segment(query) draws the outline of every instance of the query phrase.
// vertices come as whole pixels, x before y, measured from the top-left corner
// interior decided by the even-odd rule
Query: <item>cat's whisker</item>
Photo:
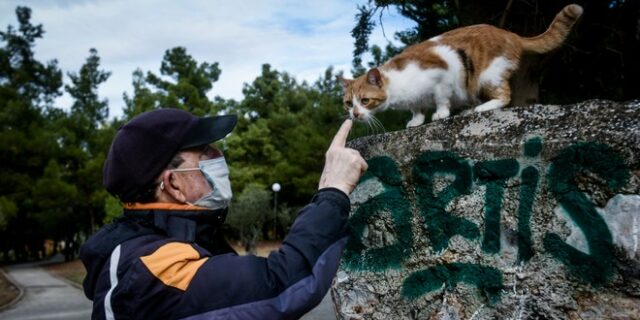
[[[370,117],[367,122],[369,126],[370,130],[370,134],[375,134],[377,130],[376,124],[373,117]]]
[[[374,127],[373,129],[371,119],[367,119],[366,124],[367,122],[367,133],[368,135],[374,133]]]
[[[367,121],[372,130],[372,134],[377,134],[381,128],[384,130],[381,123],[380,122],[375,116],[371,115],[368,119]]]
[[[376,127],[382,130],[382,133],[386,133],[386,128],[385,130],[384,126],[381,121],[374,116],[371,117],[372,121]]]

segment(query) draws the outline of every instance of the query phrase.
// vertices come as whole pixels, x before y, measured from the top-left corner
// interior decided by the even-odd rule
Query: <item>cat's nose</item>
[[[361,115],[361,114],[355,107],[353,110],[353,116],[354,118],[358,118],[359,119]]]

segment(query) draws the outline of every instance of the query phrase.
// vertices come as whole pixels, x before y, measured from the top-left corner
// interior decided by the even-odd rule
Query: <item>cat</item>
[[[368,122],[374,120],[373,114],[387,109],[410,110],[414,116],[407,124],[407,128],[421,125],[425,120],[425,111],[434,110],[432,121],[449,117],[452,109],[460,109],[475,105],[474,111],[481,112],[500,108],[509,104],[511,100],[511,88],[508,81],[518,67],[523,54],[543,54],[559,47],[564,41],[583,10],[581,6],[572,3],[562,9],[545,32],[535,37],[521,37],[513,33],[490,25],[482,24],[458,28],[407,48],[380,67],[371,69],[365,74],[355,79],[341,79],[344,92],[343,103],[351,118]]]

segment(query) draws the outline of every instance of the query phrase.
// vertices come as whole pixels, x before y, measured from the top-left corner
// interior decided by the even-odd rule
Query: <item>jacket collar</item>
[[[167,203],[146,203],[144,204],[135,203],[124,205],[124,216],[131,218],[144,220],[158,229],[163,231],[168,236],[182,241],[193,242],[195,241],[199,225],[210,225],[216,228],[223,224],[227,214],[227,209],[212,210],[198,206],[181,204]]]

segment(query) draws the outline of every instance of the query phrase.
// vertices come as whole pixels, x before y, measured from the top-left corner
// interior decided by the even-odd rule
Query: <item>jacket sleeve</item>
[[[243,319],[247,318],[278,319],[297,318],[313,308],[320,302],[328,290],[339,265],[339,260],[346,241],[346,226],[350,205],[348,197],[339,189],[327,188],[319,191],[314,197],[309,205],[302,209],[279,250],[270,254],[267,258],[229,254],[215,256],[206,260],[198,270],[185,292],[175,317],[194,319],[223,317]]]

